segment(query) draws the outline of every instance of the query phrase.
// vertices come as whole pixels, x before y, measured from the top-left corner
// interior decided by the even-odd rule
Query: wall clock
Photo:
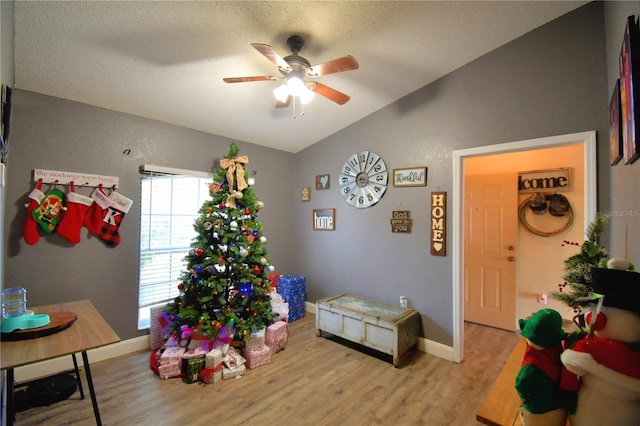
[[[372,152],[365,151],[354,154],[347,159],[342,168],[339,180],[342,195],[348,204],[357,208],[367,208],[376,204],[383,195],[387,188],[388,180],[388,170],[384,161],[380,156]]]

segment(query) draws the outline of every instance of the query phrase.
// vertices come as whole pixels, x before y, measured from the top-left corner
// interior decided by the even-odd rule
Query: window
[[[139,278],[139,302],[138,329],[148,328],[150,324],[150,307],[163,305],[172,300],[178,295],[179,280],[186,267],[185,257],[190,249],[191,242],[197,235],[192,226],[201,206],[210,195],[208,187],[212,181],[212,177],[200,172],[193,172],[187,175],[156,174],[152,173],[144,175],[141,182],[140,251]],[[155,166],[143,166],[149,168]]]

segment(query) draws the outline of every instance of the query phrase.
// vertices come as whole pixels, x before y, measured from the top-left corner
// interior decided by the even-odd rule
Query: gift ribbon
[[[245,180],[244,175],[244,169],[242,164],[247,164],[249,161],[247,156],[239,156],[234,158],[225,158],[220,161],[220,166],[226,170],[226,176],[229,188],[229,192],[231,193],[227,199],[227,204],[234,209],[236,206],[233,188],[234,182],[234,172],[238,191],[244,190],[248,185]]]

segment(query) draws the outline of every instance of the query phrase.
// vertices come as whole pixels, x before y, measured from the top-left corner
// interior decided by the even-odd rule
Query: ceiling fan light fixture
[[[289,92],[292,96],[300,96],[306,88],[303,81],[298,75],[293,75],[289,77],[288,76],[286,85]]]
[[[314,97],[315,96],[314,92],[307,88],[308,87],[303,87],[299,95],[299,98],[302,104],[306,104],[310,102]]]
[[[289,95],[289,91],[286,85],[284,84],[283,84],[274,89],[273,92],[277,101],[284,103],[287,101]]]

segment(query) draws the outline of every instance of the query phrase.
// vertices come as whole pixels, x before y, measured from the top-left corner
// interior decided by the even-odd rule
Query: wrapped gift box
[[[218,382],[222,379],[222,371],[223,367],[221,363],[215,368],[206,368],[201,371],[201,378],[204,383],[211,384]]]
[[[188,347],[183,353],[182,358],[204,358],[208,352],[208,351],[200,347],[190,349]]]
[[[163,311],[167,308],[166,305],[162,305],[150,308],[150,349],[154,350],[160,347],[168,339],[171,323],[168,318],[168,314]]]
[[[185,351],[185,348],[178,346],[171,346],[164,348],[160,356],[160,365],[170,362],[175,361],[180,361],[182,358]]]
[[[246,365],[248,369],[254,369],[260,366],[265,365],[271,362],[271,350],[268,346],[264,345],[258,350],[249,350],[245,348],[242,353],[246,360]]]
[[[277,291],[278,279],[280,275],[281,274],[274,273],[270,273],[272,274],[268,274],[267,279],[269,280],[271,288]]]
[[[278,292],[289,306],[288,320],[289,322],[304,318],[305,308],[306,278],[298,275],[281,275],[278,279]]]
[[[221,365],[223,357],[221,349],[213,349],[205,355],[205,368],[210,369],[214,369]]]
[[[284,348],[288,340],[288,326],[286,322],[282,321],[279,321],[266,328],[265,343],[270,349],[272,355]]]
[[[176,359],[174,360],[168,361],[159,365],[158,368],[158,374],[161,379],[168,379],[174,377],[179,377],[181,374],[180,364],[181,366],[181,360]]]
[[[225,367],[230,368],[235,368],[241,365],[244,365],[246,361],[242,356],[235,348],[231,347],[228,352],[226,356],[224,356],[222,362]]]
[[[242,364],[236,367],[230,368],[223,366],[222,371],[222,379],[225,380],[232,378],[243,376],[246,371],[246,368],[244,364]]]
[[[184,381],[187,383],[192,383],[196,382],[200,380],[200,372],[204,369],[205,361],[204,357],[199,357],[197,358],[183,358],[182,363],[182,369]]]
[[[247,350],[258,350],[262,348],[265,344],[265,339],[266,329],[264,328],[256,332],[252,332],[246,342],[246,346],[245,346]]]

